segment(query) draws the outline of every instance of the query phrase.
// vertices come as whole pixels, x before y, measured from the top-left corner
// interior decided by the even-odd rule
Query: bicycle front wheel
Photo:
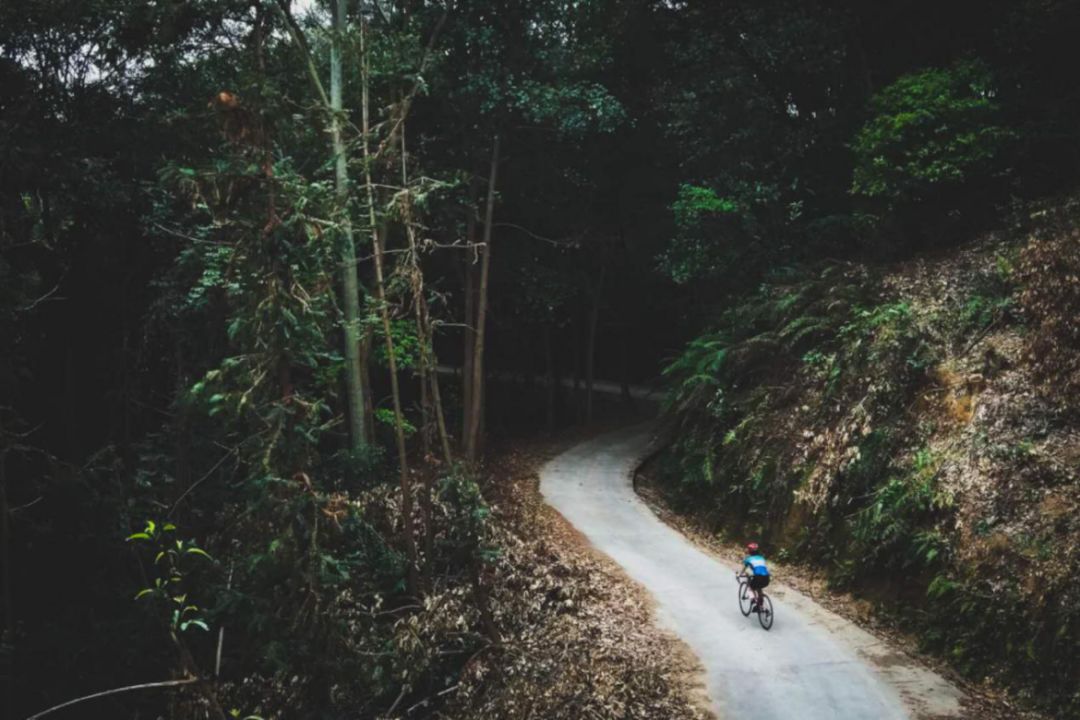
[[[739,593],[739,604],[741,612],[745,616],[749,616],[751,612],[751,604],[753,599],[752,594],[748,586],[748,582],[744,580],[740,580],[738,589]]]
[[[761,625],[765,630],[769,630],[773,624],[774,618],[772,602],[768,595],[762,594],[762,607],[759,609],[758,618]]]

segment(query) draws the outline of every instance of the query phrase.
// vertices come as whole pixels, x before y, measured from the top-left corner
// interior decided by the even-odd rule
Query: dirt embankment
[[[980,686],[1008,685],[1016,698],[1066,718],[1080,713],[1080,425],[1068,378],[1072,325],[1056,317],[1068,309],[1049,301],[1062,295],[1044,291],[1079,273],[1035,235],[1010,239],[992,237],[966,248],[889,267],[831,266],[763,289],[719,318],[715,330],[694,342],[672,368],[671,448],[653,464],[650,486],[674,518],[687,518],[708,537],[762,539],[772,558],[805,567],[808,586],[850,593],[840,608],[874,625],[903,630],[916,644]],[[1077,231],[1056,229],[1072,240],[1057,241],[1080,251]],[[1066,375],[1057,385],[1047,368],[1061,367]]]

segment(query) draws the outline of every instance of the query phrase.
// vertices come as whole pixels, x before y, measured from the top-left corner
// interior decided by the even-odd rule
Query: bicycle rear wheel
[[[762,607],[759,609],[758,618],[761,625],[765,630],[769,630],[773,624],[774,618],[772,602],[768,595],[762,593]]]
[[[748,586],[748,582],[744,580],[739,580],[739,602],[740,610],[744,616],[749,616],[751,612],[752,594]]]

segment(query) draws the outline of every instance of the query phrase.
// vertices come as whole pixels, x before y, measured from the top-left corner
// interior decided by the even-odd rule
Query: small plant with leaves
[[[940,459],[926,447],[915,452],[907,472],[889,479],[873,491],[870,504],[852,517],[851,531],[864,561],[885,569],[902,570],[931,567],[940,562],[947,547],[946,541],[936,526],[941,517],[952,511],[955,501],[951,494],[939,486],[939,471]]]
[[[176,538],[177,529],[175,525],[167,522],[160,525],[152,520],[148,520],[144,529],[128,536],[127,541],[144,544],[155,550],[153,563],[158,572],[151,585],[143,588],[134,596],[136,600],[156,600],[169,609],[169,626],[172,633],[183,633],[195,627],[207,632],[209,628],[199,607],[189,600],[189,594],[185,587],[185,581],[190,574],[189,566],[192,561],[212,561],[211,556],[193,542]]]

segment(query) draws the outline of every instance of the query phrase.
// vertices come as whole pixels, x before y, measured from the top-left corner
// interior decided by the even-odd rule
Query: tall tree
[[[360,451],[366,446],[368,435],[366,414],[368,406],[365,396],[364,372],[362,368],[360,302],[356,248],[349,206],[350,192],[348,172],[348,151],[343,132],[344,125],[342,51],[346,30],[346,3],[342,0],[333,0],[330,60],[331,88],[328,96],[321,81],[316,64],[303,30],[292,16],[288,0],[275,0],[290,32],[301,52],[312,87],[329,118],[332,147],[336,204],[334,220],[341,233],[341,280],[344,305],[343,331],[347,401],[351,446],[354,451]]]
[[[485,208],[481,266],[477,291],[475,323],[473,329],[475,340],[471,357],[470,404],[470,414],[467,421],[465,452],[467,460],[475,461],[480,444],[481,422],[483,415],[484,363],[489,283],[492,251],[494,213],[499,161],[500,139],[497,133],[493,138]]]
[[[407,551],[409,591],[415,593],[419,585],[413,514],[413,496],[405,438],[404,421],[388,299],[386,291],[384,234],[376,212],[377,193],[372,173],[373,157],[370,146],[371,131],[370,116],[370,65],[366,21],[362,21],[360,29],[360,52],[362,93],[361,100],[362,124],[361,131],[362,155],[364,163],[364,178],[375,269],[375,298],[378,305],[377,310],[381,319],[390,380],[399,475],[402,499],[403,536]],[[400,107],[399,112],[406,112],[405,107]],[[399,122],[405,122],[402,114]]]
[[[346,0],[335,0],[334,5],[331,57],[331,78],[330,109],[335,168],[335,192],[338,215],[336,219],[342,230],[342,284],[344,300],[344,320],[345,368],[347,386],[351,444],[354,451],[361,451],[367,442],[365,387],[362,378],[360,302],[356,250],[349,207],[348,153],[343,134],[344,111],[342,101],[342,49],[346,28]]]

